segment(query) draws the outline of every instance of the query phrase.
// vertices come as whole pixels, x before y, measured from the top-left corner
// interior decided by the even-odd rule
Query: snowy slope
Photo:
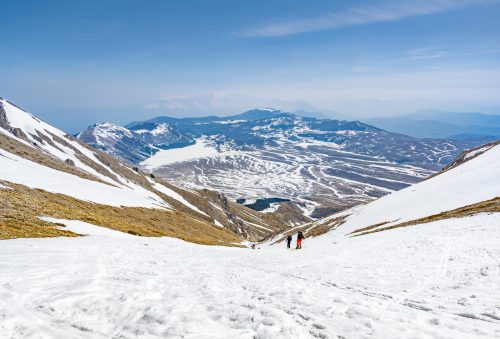
[[[91,235],[82,238],[26,239],[4,241],[0,247],[0,337],[11,338],[220,338],[252,339],[325,338],[434,338],[444,339],[498,338],[500,334],[500,311],[498,307],[500,276],[499,260],[500,222],[499,213],[474,217],[451,223],[444,221],[428,224],[424,233],[417,226],[361,237],[340,239],[328,237],[306,239],[303,251],[288,251],[282,246],[263,247],[257,250],[199,246],[168,238],[141,238],[129,236],[80,222],[55,220],[80,233]]]
[[[64,172],[59,171],[22,158],[1,149],[0,150],[0,179],[34,188],[42,189],[54,193],[59,193],[71,196],[81,200],[89,201],[105,205],[154,208],[172,208],[169,204],[164,201],[157,195],[137,185],[132,189],[125,186],[115,186],[81,178],[77,176]]]
[[[338,230],[344,233],[349,233],[357,229],[380,223],[385,223],[383,227],[432,215],[488,200],[500,196],[500,144],[491,147],[470,151],[470,160],[419,183],[381,198],[368,204],[357,207],[340,214],[348,216],[345,223]],[[330,217],[325,220],[337,218],[339,214]],[[478,151],[483,153],[478,155]]]

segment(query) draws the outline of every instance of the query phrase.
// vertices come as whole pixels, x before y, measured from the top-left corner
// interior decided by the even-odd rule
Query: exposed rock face
[[[28,141],[27,135],[19,128],[13,128],[10,124],[7,117],[7,114],[4,107],[3,108],[3,103],[4,102],[0,101],[0,128],[2,128],[7,131],[8,131],[18,138]],[[4,100],[1,98],[0,96],[0,100]]]
[[[0,101],[0,127],[7,130],[10,128],[7,118],[6,113]]]

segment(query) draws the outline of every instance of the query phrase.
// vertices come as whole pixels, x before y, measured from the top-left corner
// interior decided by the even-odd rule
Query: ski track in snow
[[[91,235],[79,238],[23,239],[2,241],[0,248],[0,337],[5,338],[326,338],[366,338],[494,338],[500,336],[500,307],[498,289],[500,282],[500,228],[500,214],[482,215],[463,219],[453,219],[352,238],[335,231],[316,239],[306,239],[303,251],[289,251],[281,244],[277,246],[260,245],[259,250],[201,246],[169,238],[149,238],[137,237],[75,221],[61,221],[74,231]]]

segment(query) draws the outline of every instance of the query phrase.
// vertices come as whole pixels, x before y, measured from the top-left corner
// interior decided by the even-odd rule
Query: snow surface
[[[0,183],[0,189],[11,189],[13,188],[4,185]]]
[[[202,211],[197,207],[188,202],[184,197],[175,191],[163,185],[153,181],[148,178],[148,180],[153,186],[153,188],[162,193],[172,198],[173,199],[178,201],[187,207],[203,215],[208,216],[205,212]]]
[[[218,151],[213,146],[208,146],[205,142],[201,140],[197,140],[195,144],[186,147],[164,150],[162,150],[156,153],[151,157],[142,162],[141,166],[152,169],[167,164],[189,160],[207,156],[213,156],[218,154]]]
[[[22,129],[26,133],[37,135],[37,131],[42,132],[47,131],[52,133],[58,136],[64,136],[64,133],[52,126],[37,118],[31,114],[26,112],[11,104],[7,101],[3,99],[0,100],[4,108],[7,118],[11,127]]]
[[[258,250],[201,246],[174,239],[135,237],[84,223],[51,219],[68,224],[68,229],[91,235],[78,238],[24,239],[2,241],[0,248],[0,338],[321,338],[498,338],[500,334],[499,286],[500,282],[500,213],[448,220],[349,239],[339,232],[333,232],[318,238],[305,240],[303,251],[287,250],[282,246],[262,247]]]
[[[25,159],[1,149],[0,150],[0,179],[34,188],[42,189],[54,193],[58,193],[68,195],[83,200],[113,206],[145,207],[150,208],[172,208],[166,203],[157,195],[137,185],[123,186],[119,187],[81,178],[77,176],[50,168]]]
[[[383,197],[368,204],[356,207],[340,214],[351,214],[341,229],[346,233],[364,227],[384,222],[389,222],[381,227],[391,226],[391,224],[398,223],[436,214],[491,199],[500,196],[500,182],[499,178],[500,168],[500,145],[491,148],[482,154],[458,166],[422,182]],[[330,218],[334,218],[340,215],[335,215]]]
[[[465,155],[464,159],[466,160],[484,152],[488,150],[494,146],[491,145],[486,145],[482,147],[472,151],[470,151]]]
[[[147,169],[153,169],[164,165],[196,159],[206,157],[213,157],[221,155],[233,155],[237,153],[236,151],[230,151],[221,153],[214,147],[210,145],[207,139],[203,138],[197,139],[195,144],[181,148],[170,149],[166,150],[161,150],[141,163],[141,166]]]
[[[212,121],[212,123],[223,124],[234,124],[247,122],[247,120],[224,120],[222,121]]]
[[[133,137],[133,133],[129,130],[121,126],[116,125],[108,122],[97,124],[94,128],[93,134],[96,139],[96,143],[102,145],[108,145],[110,137],[114,141],[118,141],[122,134],[129,137]]]

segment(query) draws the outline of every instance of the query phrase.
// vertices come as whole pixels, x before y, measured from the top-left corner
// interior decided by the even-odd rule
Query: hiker
[[[253,242],[251,245],[252,250],[253,249],[255,249],[255,245]]]
[[[297,238],[297,244],[296,249],[301,249],[302,241],[304,238],[303,232],[302,231],[298,231]]]
[[[292,236],[290,235],[288,235],[287,240],[287,248],[289,249],[291,248]]]

